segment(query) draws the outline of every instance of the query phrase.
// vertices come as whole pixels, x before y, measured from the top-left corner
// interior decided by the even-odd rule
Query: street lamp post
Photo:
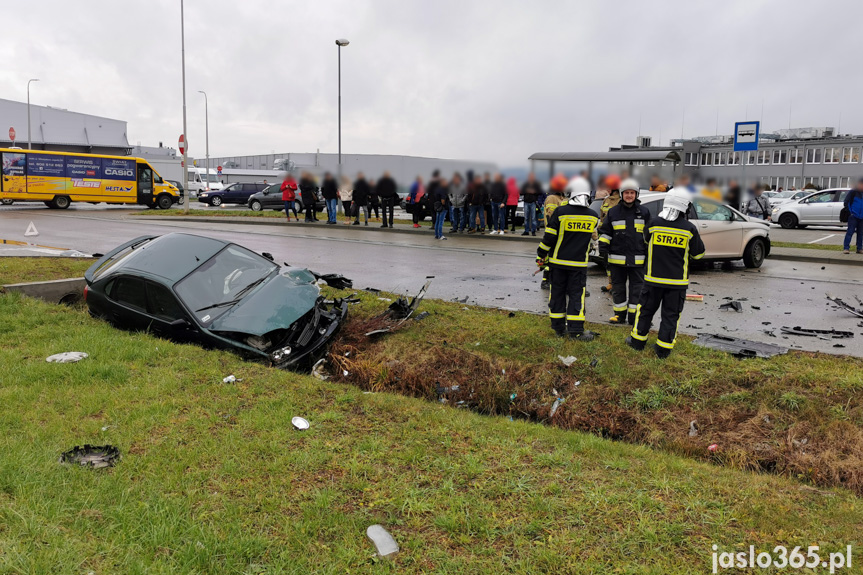
[[[199,90],[199,93],[203,94],[205,98],[205,129],[206,163],[206,174],[207,188],[209,191],[210,183],[209,175],[210,165],[209,155],[208,140],[208,100],[206,92]]]
[[[27,104],[28,126],[28,149],[32,149],[31,136],[31,124],[30,101],[30,84],[33,82],[38,82],[40,79],[29,79],[27,85]]]
[[[349,40],[345,39],[338,39],[334,41],[338,47],[338,171],[339,185],[341,185],[342,166],[341,157],[341,85],[340,62],[340,51],[342,46],[346,46],[349,44]]]
[[[181,16],[181,53],[182,75],[182,89],[183,111],[183,135],[184,139],[183,154],[183,186],[188,188],[188,144],[186,105],[185,72],[185,53],[184,30],[184,1],[180,0]],[[189,209],[190,190],[186,190],[184,197],[184,213],[188,213]]]

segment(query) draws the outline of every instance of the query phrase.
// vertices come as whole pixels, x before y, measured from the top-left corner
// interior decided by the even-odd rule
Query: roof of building
[[[665,161],[680,162],[680,157],[675,151],[653,150],[638,149],[640,150],[625,150],[604,152],[534,153],[528,159],[533,160],[556,161],[599,162],[626,162]]]
[[[85,114],[48,106],[30,105],[31,136],[32,143],[38,145],[65,145],[93,147],[131,148],[127,136],[127,125],[125,121]],[[27,103],[0,99],[0,116],[9,122],[16,131],[15,141],[19,144],[27,141]],[[7,130],[0,130],[0,143],[10,143]]]

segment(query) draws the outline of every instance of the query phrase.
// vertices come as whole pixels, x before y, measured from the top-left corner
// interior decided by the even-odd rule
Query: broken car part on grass
[[[61,454],[60,463],[67,464],[75,464],[96,469],[100,468],[111,467],[119,460],[120,452],[116,447],[110,445],[98,446],[87,444],[81,446],[77,446]]]
[[[742,314],[742,310],[743,312],[741,301],[731,301],[720,305],[719,308],[721,310],[731,311],[732,310]]]
[[[63,352],[46,357],[46,361],[50,363],[74,363],[88,357],[88,354],[84,352]]]
[[[247,358],[265,362],[276,367],[306,371],[322,356],[347,316],[348,304],[340,299],[328,306],[320,292],[316,275],[303,268],[282,268],[269,259],[236,244],[212,238],[182,233],[143,236],[116,247],[92,265],[85,273],[85,298],[91,315],[107,320],[116,327],[136,331],[148,331],[175,341],[234,351]],[[337,275],[324,276],[339,285],[348,285],[351,281]]]
[[[692,343],[696,345],[728,353],[741,358],[751,358],[755,357],[768,358],[773,356],[787,353],[788,349],[783,347],[765,343],[747,340],[714,334],[699,333],[698,336]]]
[[[856,308],[850,305],[841,299],[833,297],[829,295],[825,297],[827,299],[835,304],[838,308],[843,309],[854,315],[858,317],[863,318],[863,308]],[[860,298],[855,296],[855,299],[863,306],[863,301],[860,300]]]
[[[376,328],[364,333],[366,337],[375,337],[390,333],[402,326],[414,313],[423,299],[431,282],[430,278],[423,286],[418,293],[410,302],[404,297],[400,297],[388,307],[387,311],[371,319],[370,324]],[[420,320],[428,316],[428,312],[424,312],[418,315],[415,319]]]

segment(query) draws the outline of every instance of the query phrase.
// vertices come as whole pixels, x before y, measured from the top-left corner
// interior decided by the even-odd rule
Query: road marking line
[[[807,244],[814,244],[833,237],[837,235],[838,234],[831,234],[822,238],[807,242]]]

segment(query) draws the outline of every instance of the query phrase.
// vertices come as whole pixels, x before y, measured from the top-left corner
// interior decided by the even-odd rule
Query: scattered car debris
[[[227,376],[221,381],[224,383],[232,383],[242,381],[244,380],[236,378],[233,374],[232,374]]]
[[[392,302],[391,301],[393,300],[390,298],[380,297],[376,298],[380,301]]]
[[[569,356],[563,357],[565,356],[558,355],[558,357],[563,364],[567,367],[571,366],[577,359],[575,356]]]
[[[86,444],[82,446],[77,446],[68,451],[64,452],[61,456],[60,463],[69,464],[76,464],[87,467],[97,468],[113,467],[120,456],[120,450],[111,445],[97,446]]]
[[[752,309],[757,310],[761,310],[761,307],[759,306],[751,305]]]
[[[516,316],[515,312],[509,312],[508,315],[509,318],[511,318]]]
[[[46,358],[46,361],[50,363],[72,363],[80,361],[80,360],[88,357],[88,354],[84,352],[62,352],[64,353],[55,354]]]
[[[741,314],[743,310],[740,301],[731,301],[720,305],[719,308],[721,310],[733,310]]]
[[[717,451],[719,446],[715,443],[708,446],[708,450],[711,452],[715,452]]]
[[[785,334],[792,335],[815,337],[826,340],[833,339],[838,339],[853,338],[853,332],[845,331],[841,331],[833,329],[827,330],[811,329],[798,326],[792,327],[783,326],[780,331]]]
[[[589,365],[590,365],[590,367],[594,368],[599,364],[599,360],[597,357],[593,357],[591,361]]]
[[[376,288],[367,287],[362,290],[370,293],[376,294],[381,292],[381,290]]]
[[[395,319],[400,319],[404,320],[409,318],[416,310],[426,293],[431,282],[429,279],[424,285],[410,303],[405,297],[399,297],[393,304],[389,306],[389,316]]]
[[[311,372],[314,377],[320,380],[324,381],[330,378],[329,376],[324,374],[322,370],[324,364],[327,358],[320,358],[313,366]]]
[[[693,419],[690,423],[689,430],[689,437],[693,437],[697,436],[698,432],[697,425],[697,421]]]
[[[423,319],[424,319],[430,315],[430,312],[426,311],[424,311],[417,315],[414,319],[415,321],[419,321]]]
[[[551,406],[549,418],[553,418],[561,403],[565,402],[565,398],[562,398],[558,397]]]
[[[840,308],[843,309],[856,316],[863,318],[863,309],[859,309],[852,306],[847,303],[841,299],[832,297],[829,294],[826,298]],[[858,297],[858,303],[862,303],[859,299]]]
[[[838,343],[833,345],[834,348],[845,348],[846,346],[842,344],[838,344]]]
[[[377,524],[368,527],[366,533],[369,538],[375,545],[378,555],[385,557],[399,551],[399,546],[395,540],[383,526]]]
[[[699,346],[725,352],[741,358],[750,358],[755,357],[768,358],[773,356],[787,353],[788,349],[776,345],[713,334],[701,333],[692,343]]]
[[[305,419],[298,416],[292,417],[291,423],[299,430],[307,430],[310,426],[309,422]]]
[[[705,297],[701,294],[686,294],[685,299],[687,300],[685,301],[690,301],[703,302],[704,298]]]

